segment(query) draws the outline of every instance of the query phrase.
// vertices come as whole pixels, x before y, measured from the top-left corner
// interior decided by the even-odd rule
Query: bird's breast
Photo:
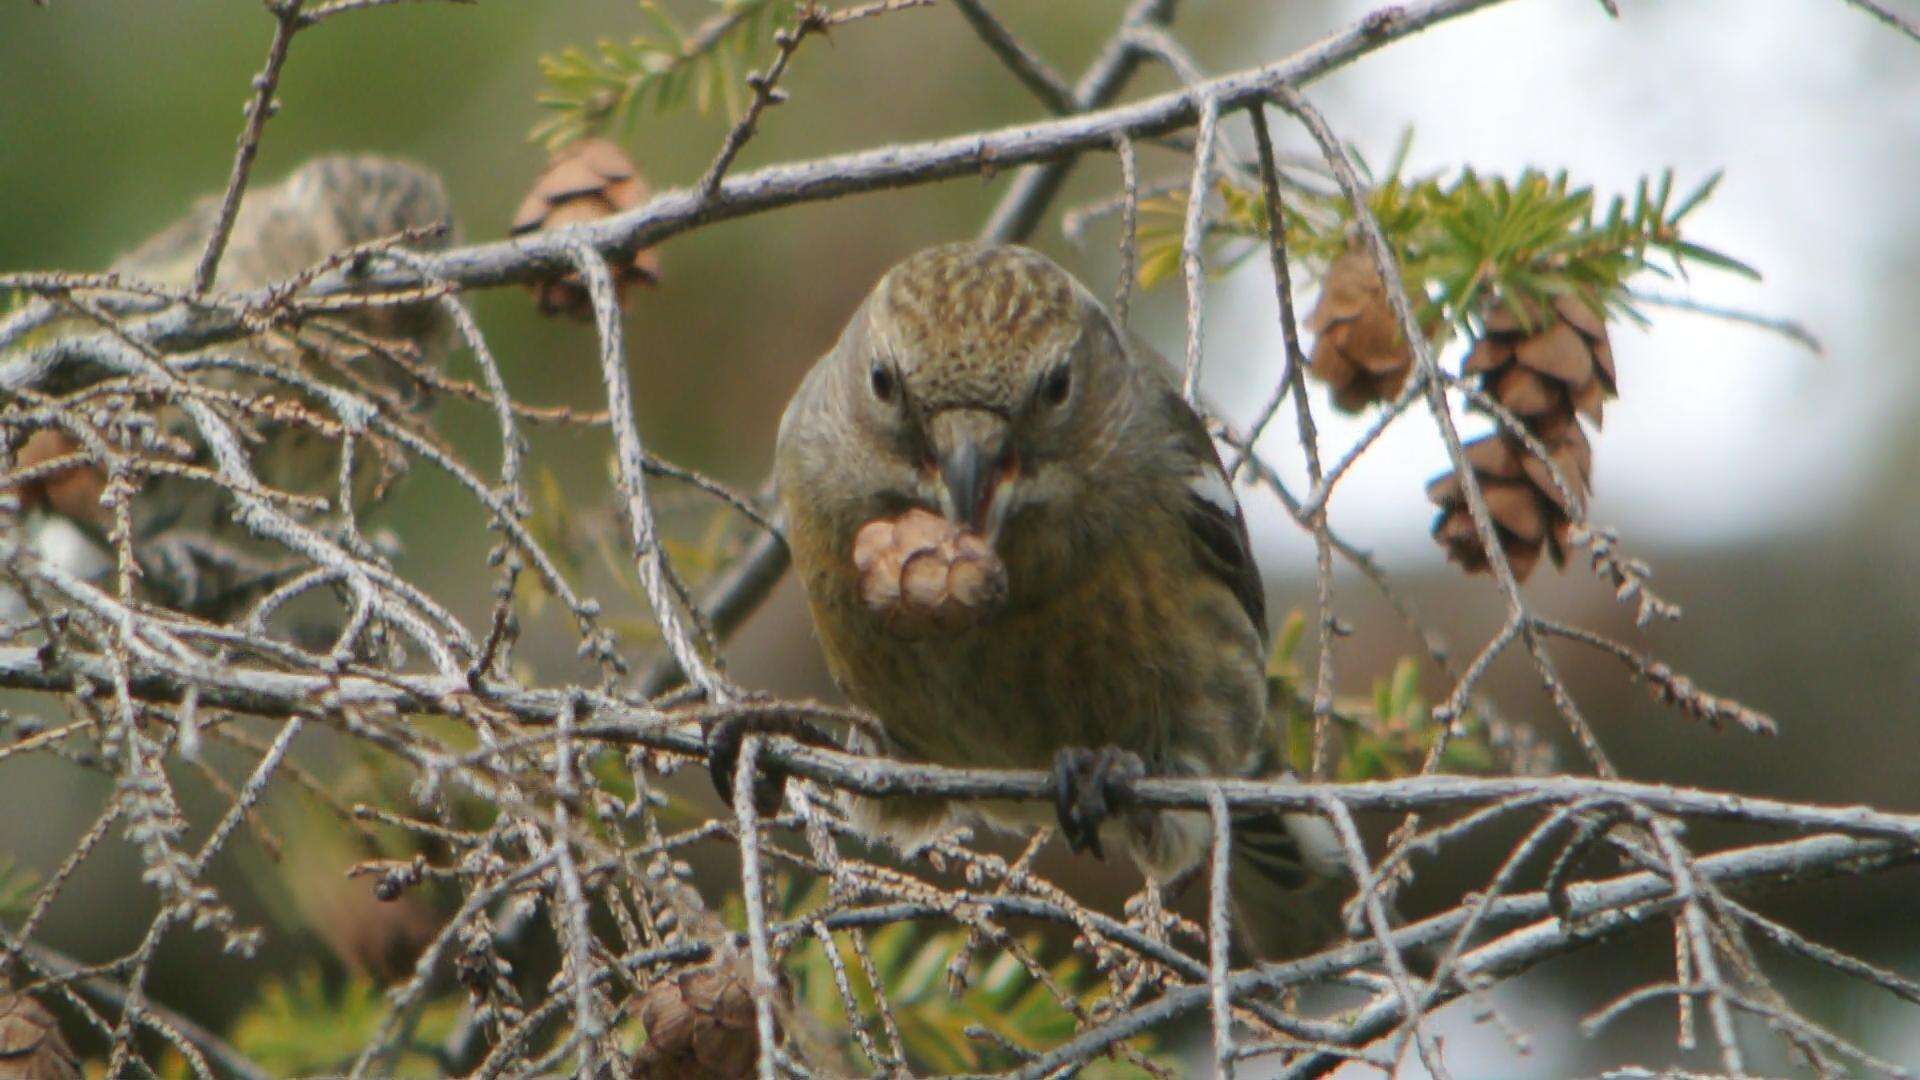
[[[860,603],[846,574],[824,568],[808,574],[810,599],[833,672],[852,700],[874,714],[903,756],[957,766],[1045,768],[1062,747],[1116,745],[1142,755],[1152,769],[1180,757],[1180,771],[1227,771],[1245,743],[1240,735],[1261,712],[1263,697],[1257,639],[1248,654],[1249,633],[1230,624],[1240,617],[1228,596],[1209,596],[1173,559],[1150,546],[1117,544],[1080,559],[1071,572],[1015,551],[1007,561],[1013,596],[1007,607],[984,624],[948,636],[910,641],[892,637]],[[1215,726],[1229,737],[1207,736],[1206,728]]]

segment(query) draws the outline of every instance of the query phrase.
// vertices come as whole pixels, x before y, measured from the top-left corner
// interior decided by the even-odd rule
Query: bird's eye
[[[1071,367],[1067,364],[1061,364],[1048,373],[1041,387],[1041,396],[1049,405],[1059,406],[1065,403],[1071,390]]]
[[[898,391],[896,375],[890,366],[883,362],[875,362],[871,368],[869,377],[871,390],[877,400],[890,405],[894,400]]]

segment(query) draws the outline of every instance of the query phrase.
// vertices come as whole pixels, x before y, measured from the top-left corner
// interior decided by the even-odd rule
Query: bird
[[[410,232],[416,234],[398,247],[427,254],[458,242],[451,201],[439,174],[411,161],[371,154],[327,154],[308,160],[276,183],[247,192],[239,204],[212,287],[229,292],[245,292],[285,281],[353,248]],[[176,287],[188,284],[219,218],[222,196],[212,192],[195,201],[182,216],[113,261],[115,273]],[[337,323],[392,346],[411,347],[417,365],[437,368],[452,344],[453,328],[441,307],[431,299],[352,310],[334,317]],[[421,399],[419,382],[371,349],[355,349],[351,372],[415,407]],[[358,260],[348,260],[349,270],[358,270]]]
[[[1057,819],[1071,847],[1099,856],[1116,841],[1151,881],[1179,882],[1207,856],[1212,829],[1206,812],[1111,807],[1111,783],[1136,776],[1267,778],[1286,775],[1282,737],[1268,711],[1266,599],[1241,508],[1203,420],[1182,395],[1165,360],[1117,322],[1084,285],[1046,256],[1021,246],[966,241],[924,249],[884,272],[831,349],[805,375],[779,423],[774,472],[790,550],[829,669],[846,696],[875,721],[848,734],[852,750],[950,766],[1052,770],[1058,795],[1054,809],[1005,801],[964,805],[934,797],[847,799],[851,823],[908,851],[959,824],[1028,831]],[[1332,827],[1313,814],[1252,811],[1232,816],[1232,895],[1239,944],[1268,959],[1308,953],[1336,934],[1345,861]],[[920,620],[905,634],[868,589],[875,522],[893,522],[883,537],[923,533],[932,514],[952,530],[955,559],[990,551],[997,575],[977,618]]]
[[[333,257],[350,276],[370,260],[351,256],[359,246],[389,239],[416,253],[430,253],[457,241],[451,201],[440,175],[420,164],[373,154],[328,154],[308,160],[276,183],[254,185],[239,202],[212,287],[221,294],[244,294],[293,280]],[[296,332],[256,334],[169,359],[200,385],[236,401],[287,403],[301,395],[279,380],[223,369],[218,360],[237,357],[260,368],[282,368],[357,392],[405,423],[421,419],[433,400],[414,371],[439,369],[455,341],[453,322],[434,297],[309,317]],[[277,581],[281,573],[272,551],[243,551],[230,502],[209,484],[163,475],[142,476],[132,506],[134,539],[145,586],[165,605],[221,621]],[[60,490],[18,492],[23,509],[41,506],[52,511],[32,531],[35,551],[82,577],[95,577],[113,566],[103,534],[111,519],[99,503],[106,479],[100,464],[88,462],[56,475]],[[286,492],[331,497],[339,492],[340,438],[263,411],[240,419],[251,468],[263,483]],[[114,260],[110,268],[119,278],[177,290],[188,286],[222,213],[223,195],[212,192],[197,200],[179,217]],[[174,447],[196,448],[199,437],[178,408],[161,407],[150,416],[116,414],[136,435]],[[25,434],[14,454],[14,467],[79,450],[69,433],[45,427]],[[357,504],[370,504],[391,479],[387,456],[367,452],[363,442],[351,494]],[[0,360],[64,335],[99,332],[93,322],[76,316],[50,321],[0,352]],[[56,393],[76,390],[111,373],[84,366],[36,389]],[[17,597],[0,593],[0,616],[16,607]]]

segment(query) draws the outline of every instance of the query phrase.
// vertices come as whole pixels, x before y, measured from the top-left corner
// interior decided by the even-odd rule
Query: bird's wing
[[[1178,391],[1173,367],[1147,342],[1131,330],[1115,326],[1117,334],[1136,361],[1134,371],[1145,379],[1148,393],[1166,419],[1169,435],[1182,459],[1190,464],[1184,479],[1183,518],[1192,541],[1196,562],[1227,585],[1241,604],[1264,646],[1268,639],[1263,582],[1253,555],[1245,518],[1223,464],[1203,419]]]
[[[1253,554],[1243,513],[1220,458],[1201,418],[1171,386],[1165,390],[1163,407],[1171,418],[1174,438],[1193,468],[1186,479],[1184,517],[1195,546],[1197,562],[1207,571],[1217,576],[1234,592],[1264,643],[1267,639],[1264,588]]]

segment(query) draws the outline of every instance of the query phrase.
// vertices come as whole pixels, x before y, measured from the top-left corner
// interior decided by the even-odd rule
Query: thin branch
[[[1316,811],[1324,797],[1335,797],[1355,813],[1435,811],[1537,796],[1562,801],[1603,798],[1639,804],[1656,813],[1888,839],[1920,846],[1920,817],[1855,806],[1824,806],[1648,783],[1575,776],[1434,776],[1318,785],[1289,780],[1193,780],[1153,777],[1113,782],[1115,799],[1126,807],[1205,810],[1207,784],[1216,784],[1235,810]],[[449,675],[317,676],[234,666],[202,673],[134,662],[128,675],[127,690],[139,702],[175,703],[196,686],[203,706],[269,717],[375,709],[440,716],[469,689],[464,671]],[[1048,803],[1055,797],[1052,775],[1044,771],[960,769],[848,754],[778,738],[769,738],[761,752],[762,764],[874,799],[915,796]],[[604,695],[586,693],[596,722],[575,727],[574,736],[657,749],[700,760],[707,754],[703,736],[663,713]],[[50,668],[35,647],[0,647],[0,687],[44,692],[109,694],[114,686],[110,665],[100,656],[72,652]],[[504,682],[485,686],[487,703],[522,724],[551,729],[562,709],[574,708],[574,692],[521,689]],[[782,715],[791,703],[743,700],[710,715]]]
[[[1120,239],[1119,243],[1120,263],[1113,304],[1114,320],[1123,328],[1127,326],[1137,270],[1137,238],[1140,195],[1136,147],[1131,139],[1122,136],[1117,138],[1115,148],[1120,168],[1122,186]]]
[[[1292,294],[1292,281],[1286,246],[1285,212],[1264,106],[1257,105],[1248,110],[1256,141],[1264,204],[1268,221],[1268,249],[1285,351],[1282,387],[1294,402],[1298,433],[1310,483],[1317,492],[1324,486],[1317,431],[1304,378],[1307,359],[1301,344]],[[1316,588],[1318,649],[1313,709],[1313,736],[1310,774],[1316,779],[1326,778],[1330,765],[1330,722],[1333,709],[1335,617],[1333,606],[1332,540],[1324,503],[1295,516],[1310,526],[1316,547]],[[1264,416],[1249,434],[1241,460],[1236,462],[1233,474],[1252,456],[1264,422]]]
[[[1749,326],[1780,335],[1802,346],[1817,356],[1827,355],[1824,343],[1800,321],[1724,306],[1711,304],[1689,298],[1631,288],[1627,295],[1633,303],[1662,307],[1693,313],[1736,324]]]
[[[733,784],[735,817],[741,853],[741,884],[749,931],[748,936],[753,980],[752,993],[758,1046],[757,1065],[760,1080],[776,1080],[773,1005],[777,987],[773,972],[766,917],[766,897],[762,879],[759,827],[755,807],[755,788],[762,737],[749,733],[741,741]]]
[[[520,284],[573,271],[575,245],[585,243],[604,256],[652,246],[694,227],[801,203],[831,199],[861,192],[932,182],[1006,166],[1073,157],[1084,151],[1111,147],[1116,136],[1150,137],[1193,125],[1198,119],[1197,98],[1215,96],[1223,113],[1246,107],[1281,85],[1304,85],[1411,34],[1507,0],[1433,0],[1419,7],[1397,9],[1393,19],[1369,18],[1280,61],[1123,106],[1062,119],[767,168],[725,179],[711,201],[688,189],[668,190],[636,209],[593,222],[502,241],[446,250],[426,257],[434,278],[464,289]],[[249,332],[238,320],[177,310],[149,318],[137,329],[142,340],[168,351],[201,346]],[[414,271],[388,270],[347,277],[333,272],[313,282],[313,294],[374,293],[422,286],[424,279]],[[0,364],[0,391],[38,382],[48,366],[85,359],[63,341]],[[266,304],[267,295],[249,294],[250,302]]]
[[[981,39],[1015,77],[1024,85],[1052,112],[1063,115],[1081,111],[1072,87],[1040,57],[1021,42],[985,5],[984,0],[954,0],[955,6]]]
[[[278,110],[274,97],[293,37],[304,27],[300,12],[306,0],[268,0],[267,8],[276,20],[276,27],[264,66],[252,81],[254,93],[247,106],[244,125],[226,188],[220,202],[214,226],[193,273],[192,286],[195,293],[205,293],[211,286],[234,224],[242,196],[252,169],[266,121]]]
[[[1226,1080],[1233,1080],[1236,1059],[1227,981],[1230,970],[1229,954],[1230,942],[1229,898],[1231,894],[1231,813],[1218,787],[1210,787],[1206,793],[1212,833],[1208,921],[1208,980],[1214,1063],[1219,1076]]]
[[[1877,0],[1844,0],[1848,3],[1898,31],[1916,42],[1920,42],[1920,23],[1897,14]]]
[[[827,22],[824,10],[810,0],[799,7],[793,25],[775,33],[776,56],[767,71],[750,73],[746,80],[753,96],[742,116],[729,130],[717,155],[697,186],[701,199],[708,200],[713,198],[733,160],[756,131],[758,122],[765,110],[785,100],[786,94],[778,88],[778,84],[803,40],[812,32],[822,29]]]
[[[1507,896],[1490,907],[1486,925],[1506,933],[1464,957],[1460,976],[1442,988],[1434,1008],[1461,995],[1474,977],[1508,975],[1645,924],[1678,906],[1665,876],[1645,870],[1576,888],[1568,921],[1554,914],[1543,892]],[[1852,873],[1920,861],[1920,852],[1897,853],[1890,845],[1821,837],[1739,850],[1698,860],[1701,878],[1721,886],[1763,881],[1787,868],[1802,874]],[[1126,1012],[1054,1048],[1012,1074],[1025,1080],[1036,1080],[1067,1064],[1089,1060],[1111,1045],[1207,1007],[1210,990],[1204,985],[1174,989],[1155,1001]],[[1237,997],[1304,984],[1335,970],[1350,970],[1380,960],[1381,944],[1369,939],[1288,963],[1264,965],[1233,975],[1228,990]],[[1386,994],[1362,1010],[1340,1035],[1339,1042],[1364,1046],[1404,1020],[1404,1005],[1396,995]],[[1463,922],[1467,913],[1457,910],[1393,931],[1389,940],[1402,952],[1440,942]],[[1280,1074],[1287,1077],[1318,1077],[1346,1061],[1341,1055],[1313,1055]]]
[[[1182,387],[1183,397],[1190,403],[1194,401],[1198,390],[1202,357],[1201,331],[1204,311],[1204,277],[1200,250],[1204,232],[1206,196],[1211,187],[1212,161],[1220,110],[1216,100],[1206,97],[1200,104],[1199,134],[1194,156],[1181,249],[1181,261],[1187,296],[1186,325],[1186,354]]]
[[[1114,100],[1130,79],[1141,61],[1138,50],[1124,38],[1128,27],[1144,22],[1163,24],[1171,20],[1179,0],[1134,0],[1122,18],[1118,31],[1110,37],[1072,93],[1072,111],[1079,112],[1102,108]],[[982,229],[981,238],[997,242],[1021,242],[1031,235],[1073,166],[1073,157],[1020,171]]]
[[[643,588],[671,655],[709,701],[724,702],[730,694],[724,681],[701,654],[678,604],[670,580],[673,573],[657,534],[647,491],[644,448],[637,429],[623,346],[617,294],[607,262],[583,243],[575,247],[576,266],[587,284],[601,344],[602,379],[607,391],[610,426],[615,439],[618,482],[633,555]]]

